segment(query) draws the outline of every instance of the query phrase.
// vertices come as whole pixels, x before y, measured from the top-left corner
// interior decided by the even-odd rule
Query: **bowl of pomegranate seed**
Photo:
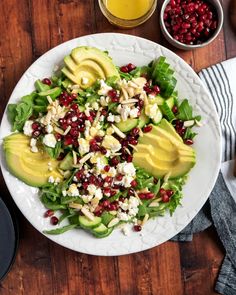
[[[218,36],[223,24],[223,11],[219,0],[199,0],[195,1],[189,0],[165,0],[162,7],[160,15],[160,26],[163,34],[170,44],[180,49],[187,50],[203,47],[209,44]]]

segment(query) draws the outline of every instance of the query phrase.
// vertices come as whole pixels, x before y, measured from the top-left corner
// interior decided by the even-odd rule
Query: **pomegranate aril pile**
[[[201,0],[194,1],[190,0],[171,0],[166,7],[164,14],[164,21],[166,28],[172,37],[176,40],[180,42],[185,44],[192,45],[200,44],[208,40],[214,33],[217,27],[218,22],[217,13],[214,7],[209,3],[205,1]]]

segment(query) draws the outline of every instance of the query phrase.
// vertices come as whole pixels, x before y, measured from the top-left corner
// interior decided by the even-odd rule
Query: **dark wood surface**
[[[214,229],[210,229],[195,235],[193,241],[189,243],[181,243],[167,242],[150,250],[131,255],[116,257],[98,257],[77,253],[62,247],[50,241],[34,229],[17,209],[20,232],[20,242],[15,263],[7,277],[0,284],[0,294],[6,295],[10,294],[19,295],[38,294],[47,295],[82,294],[136,295],[140,294],[149,295],[213,295],[215,281],[224,255],[224,251]],[[171,49],[179,55],[194,68],[197,72],[203,68],[231,57],[236,56],[236,37],[228,21],[228,14],[229,0],[223,0],[225,18],[224,27],[217,39],[210,46],[194,51],[184,52],[171,47],[164,39],[160,32],[158,15],[160,10],[161,1],[159,1],[157,10],[149,21],[139,27],[125,31],[116,28],[109,24],[100,11],[96,0],[0,0],[0,77],[1,117],[10,95],[16,83],[30,64],[49,49],[63,42],[79,36],[100,32],[121,32],[141,36],[159,43]],[[0,182],[1,195],[6,201],[11,199],[2,176]]]

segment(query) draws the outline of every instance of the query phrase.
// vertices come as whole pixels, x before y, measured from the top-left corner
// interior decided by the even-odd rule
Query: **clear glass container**
[[[101,11],[108,20],[112,24],[122,28],[130,28],[135,27],[143,23],[150,18],[155,10],[157,4],[157,0],[98,0]]]

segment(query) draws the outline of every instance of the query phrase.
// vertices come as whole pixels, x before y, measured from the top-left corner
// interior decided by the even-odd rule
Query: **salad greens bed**
[[[181,103],[175,88],[177,82],[174,77],[174,73],[163,56],[147,65],[140,67],[130,64],[117,68],[120,78],[116,76],[105,79],[97,79],[91,87],[83,89],[68,79],[60,70],[51,77],[36,81],[34,91],[30,94],[22,97],[19,103],[8,105],[8,116],[12,126],[12,130],[22,133],[29,137],[31,153],[37,153],[42,149],[48,154],[50,158],[58,160],[61,177],[57,178],[50,176],[47,183],[40,188],[40,198],[47,210],[45,214],[53,225],[61,225],[44,232],[48,234],[60,234],[75,228],[83,228],[91,233],[96,237],[101,238],[109,235],[115,227],[121,227],[124,233],[128,235],[127,223],[133,224],[133,231],[140,231],[147,220],[154,217],[162,216],[168,212],[172,214],[181,202],[183,185],[186,181],[186,175],[171,180],[166,176],[158,179],[148,173],[143,169],[134,166],[132,157],[139,138],[144,133],[151,132],[153,125],[158,125],[163,118],[170,122],[186,144],[191,145],[196,134],[192,129],[195,125],[199,125],[200,116],[194,116],[192,108],[186,98]],[[123,104],[124,100],[129,100],[129,104]]]

